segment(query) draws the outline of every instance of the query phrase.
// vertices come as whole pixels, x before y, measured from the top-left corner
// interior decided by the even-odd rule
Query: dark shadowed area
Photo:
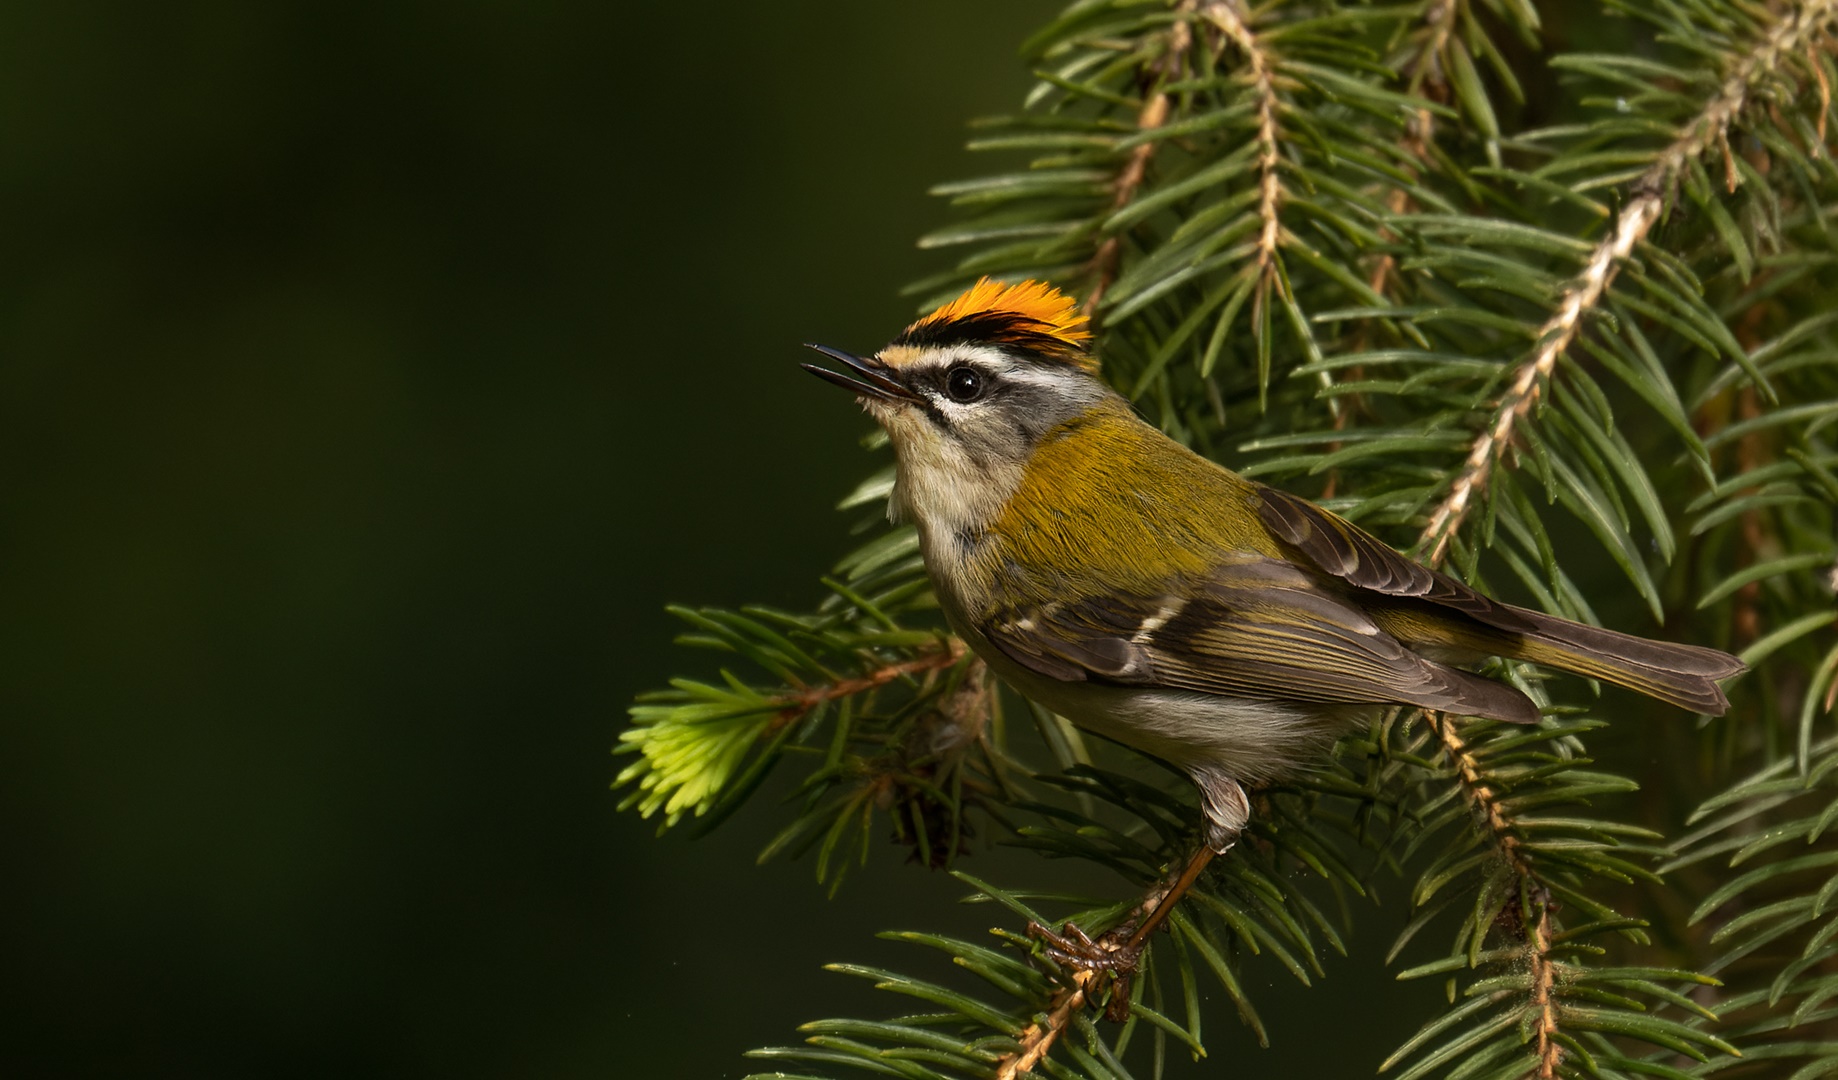
[[[830,901],[805,863],[753,863],[782,816],[768,798],[714,837],[694,843],[615,810],[613,744],[633,694],[716,664],[673,648],[665,602],[811,604],[819,575],[851,542],[832,504],[873,465],[856,444],[867,422],[797,368],[806,339],[869,351],[912,315],[897,288],[944,263],[913,244],[948,213],[925,189],[978,168],[961,149],[968,117],[1014,106],[1028,83],[1016,46],[1056,2],[822,3],[785,4],[423,3],[13,4],[0,14],[0,443],[5,865],[0,1073],[10,1076],[741,1076],[748,1047],[794,1041],[800,1021],[910,1007],[819,967],[835,960],[934,967],[871,934],[895,926],[978,934],[992,917],[954,903],[966,889],[883,850]],[[1256,1052],[1221,1005],[1207,1075],[1325,1074],[1351,1044],[1319,1039],[1308,1016],[1351,1013],[1369,985],[1306,993],[1262,963],[1276,1051]],[[1404,1033],[1361,1035],[1360,1074]]]

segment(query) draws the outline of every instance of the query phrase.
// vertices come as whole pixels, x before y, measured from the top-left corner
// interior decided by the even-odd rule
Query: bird
[[[1521,660],[1616,684],[1697,713],[1721,716],[1730,705],[1718,682],[1744,672],[1742,661],[1717,649],[1644,639],[1496,601],[1454,577],[1414,561],[1354,524],[1304,498],[1248,479],[1192,451],[1147,422],[1100,375],[1089,320],[1073,297],[1044,282],[982,280],[917,320],[870,357],[812,344],[843,370],[803,363],[815,375],[850,392],[888,435],[896,460],[889,515],[915,525],[926,571],[950,629],[1014,690],[1078,725],[1167,762],[1191,778],[1200,796],[1204,840],[1170,895],[1186,891],[1212,856],[1228,850],[1251,819],[1248,792],[1305,771],[1348,727],[1396,705],[1526,725],[1540,720],[1539,707],[1520,690],[1469,669],[1490,656]],[[1129,939],[1137,947],[1171,902],[1167,897]]]

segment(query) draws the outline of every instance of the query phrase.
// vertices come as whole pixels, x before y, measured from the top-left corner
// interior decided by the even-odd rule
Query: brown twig
[[[1436,0],[1425,11],[1420,46],[1408,64],[1410,73],[1405,92],[1441,101],[1447,98],[1447,88],[1438,62],[1453,29],[1461,0]],[[1402,147],[1418,162],[1427,162],[1435,131],[1435,115],[1429,108],[1418,108],[1407,125]],[[1388,253],[1381,257],[1368,283],[1373,292],[1383,295],[1396,266],[1396,259]],[[1403,187],[1393,187],[1387,195],[1386,204],[1389,213],[1396,215],[1408,212],[1415,203]],[[1417,170],[1407,162],[1402,166],[1412,181],[1417,178]],[[1387,227],[1382,233],[1388,241],[1396,238]]]
[[[1181,70],[1192,41],[1191,27],[1184,17],[1171,23],[1166,32],[1165,49],[1156,65],[1155,89],[1145,100],[1137,118],[1138,134],[1154,132],[1165,124],[1171,109],[1171,97],[1162,87],[1171,76]],[[1149,163],[1160,143],[1158,139],[1146,138],[1132,149],[1116,179],[1110,211],[1113,215],[1131,203],[1145,181]],[[1093,283],[1082,309],[1088,318],[1094,318],[1102,298],[1118,275],[1122,259],[1123,236],[1119,233],[1107,236],[1092,258]],[[1183,0],[1176,8],[1182,12],[1190,10],[1194,0]]]
[[[878,688],[903,677],[945,669],[954,665],[966,655],[966,645],[957,637],[946,637],[936,648],[925,651],[908,660],[883,666],[856,678],[842,680],[834,683],[805,686],[781,696],[776,701],[779,708],[766,733],[771,734],[796,721],[821,704],[848,697]]]
[[[1819,87],[1820,105],[1817,119],[1816,134],[1819,143],[1822,149],[1826,139],[1827,117],[1831,106],[1832,94],[1830,85],[1814,49],[1809,46],[1806,66],[1813,72]]]
[[[1761,637],[1760,609],[1761,585],[1759,581],[1751,581],[1736,591],[1731,619],[1734,643],[1745,645]],[[1737,552],[1739,570],[1762,560],[1772,545],[1760,511],[1751,506],[1739,515],[1739,535],[1741,542]],[[1735,450],[1737,475],[1750,474],[1761,467],[1768,456],[1765,430],[1755,429],[1738,438]],[[1759,417],[1762,409],[1754,385],[1744,384],[1736,391],[1734,421],[1738,423]],[[1750,351],[1759,344],[1761,320],[1764,316],[1764,305],[1751,306],[1737,333],[1738,343]],[[1749,486],[1742,494],[1754,494],[1759,488]]]
[[[1033,1069],[1045,1056],[1081,1008],[1085,1007],[1090,987],[1101,978],[1096,970],[1080,970],[1070,974],[1075,985],[1058,990],[1051,1002],[1044,1022],[1031,1023],[1017,1038],[1021,1048],[1002,1059],[995,1074],[996,1080],[1012,1080],[1031,1073]]]
[[[1406,88],[1406,93],[1422,95],[1426,88],[1434,89],[1436,101],[1446,100],[1447,88],[1441,62],[1464,0],[1435,0],[1425,9],[1421,37],[1421,44],[1410,63],[1410,73]],[[1413,150],[1419,158],[1425,157],[1423,150],[1433,139],[1434,114],[1428,108],[1419,108],[1413,122],[1410,137],[1419,143]]]
[[[1541,897],[1545,893],[1495,792],[1482,775],[1479,764],[1447,714],[1425,711],[1424,717],[1443,745],[1469,803],[1485,821],[1486,830],[1520,882],[1529,884]],[[1559,1029],[1560,1015],[1552,993],[1557,977],[1557,965],[1550,952],[1551,934],[1549,901],[1539,903],[1536,921],[1529,927],[1516,919],[1510,923],[1524,942],[1527,964],[1532,986],[1532,1005],[1536,1012],[1535,1040],[1538,1062],[1537,1080],[1553,1080],[1562,1054],[1562,1045],[1553,1037]]]
[[[1558,360],[1577,335],[1585,315],[1598,305],[1620,262],[1646,234],[1664,209],[1657,188],[1642,193],[1623,211],[1613,234],[1597,247],[1583,273],[1568,288],[1558,310],[1539,332],[1540,347],[1520,369],[1496,410],[1492,424],[1473,442],[1470,454],[1447,495],[1432,514],[1423,536],[1434,543],[1428,562],[1438,565],[1446,556],[1449,545],[1477,495],[1484,491],[1499,452],[1514,438],[1515,427],[1537,403]],[[1667,173],[1667,185],[1677,174]]]
[[[1573,343],[1587,315],[1600,304],[1619,267],[1662,216],[1682,174],[1702,154],[1721,143],[1754,86],[1777,67],[1784,56],[1801,48],[1838,18],[1838,0],[1813,0],[1783,18],[1730,72],[1719,92],[1633,185],[1634,196],[1620,214],[1613,231],[1596,246],[1584,268],[1565,291],[1558,308],[1539,331],[1537,348],[1518,370],[1486,429],[1476,438],[1446,497],[1435,507],[1422,537],[1432,545],[1428,561],[1440,564],[1462,522],[1486,487],[1496,462],[1513,441],[1517,426],[1538,403],[1562,353]]]
[[[1426,710],[1423,715],[1441,743],[1449,760],[1456,768],[1459,780],[1470,804],[1479,812],[1500,850],[1521,877],[1532,877],[1532,869],[1523,857],[1519,841],[1494,792],[1481,773],[1478,762],[1448,715]]]
[[[1171,76],[1182,70],[1195,38],[1187,15],[1196,11],[1245,55],[1251,89],[1257,100],[1259,160],[1259,213],[1261,224],[1257,246],[1259,277],[1253,306],[1255,315],[1268,302],[1270,289],[1277,281],[1277,252],[1282,240],[1280,209],[1284,194],[1279,172],[1280,131],[1277,122],[1276,80],[1269,57],[1231,0],[1178,0],[1174,9],[1182,16],[1169,25],[1164,51],[1155,67],[1156,90],[1145,99],[1137,119],[1138,133],[1153,132],[1166,124],[1173,107],[1169,94],[1161,88]],[[1105,295],[1120,271],[1124,240],[1123,234],[1112,234],[1100,244],[1092,259],[1093,282],[1082,308],[1093,319]],[[1133,202],[1145,181],[1147,168],[1161,140],[1146,139],[1133,148],[1114,184],[1111,214]]]
[[[1438,101],[1446,99],[1447,91],[1436,61],[1452,30],[1458,7],[1457,0],[1437,0],[1426,8],[1418,48],[1408,65],[1411,72],[1406,89],[1413,94],[1431,93]],[[1402,146],[1416,163],[1427,163],[1434,134],[1434,114],[1427,108],[1419,108],[1407,123]],[[1389,252],[1381,254],[1367,280],[1368,287],[1375,296],[1385,297],[1397,270],[1397,258]],[[1395,217],[1411,211],[1416,203],[1403,186],[1392,186],[1385,196],[1386,211]],[[1354,394],[1344,407],[1331,411],[1334,431],[1345,430],[1354,412],[1362,406],[1363,395]],[[1366,352],[1369,332],[1376,320],[1361,319],[1355,333],[1351,352]],[[1339,469],[1329,470],[1321,499],[1332,498],[1338,487]],[[1412,182],[1420,175],[1417,166],[1406,160],[1399,165]],[[1384,241],[1394,243],[1399,239],[1388,225],[1380,224],[1379,233]],[[1349,381],[1358,382],[1364,378],[1364,365],[1355,365],[1348,372]],[[1328,444],[1329,454],[1340,451],[1343,442],[1336,440]]]
[[[1538,1060],[1537,1080],[1555,1080],[1562,1055],[1562,1046],[1554,1037],[1559,1029],[1558,1009],[1552,994],[1556,980],[1556,966],[1550,955],[1551,930],[1549,904],[1540,906],[1537,920],[1527,936],[1532,987],[1532,1001],[1537,1013],[1535,1033],[1535,1047]]]
[[[1257,131],[1259,179],[1259,216],[1261,224],[1257,246],[1259,277],[1256,306],[1261,307],[1276,276],[1276,261],[1282,233],[1280,217],[1283,189],[1279,173],[1280,130],[1277,121],[1278,98],[1274,73],[1266,50],[1244,21],[1236,5],[1226,0],[1207,0],[1201,13],[1244,55],[1249,71],[1249,83],[1257,104]]]

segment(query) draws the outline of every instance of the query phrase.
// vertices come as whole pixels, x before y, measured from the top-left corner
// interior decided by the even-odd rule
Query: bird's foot
[[[1074,923],[1067,922],[1059,934],[1036,923],[1030,923],[1027,928],[1028,936],[1044,943],[1044,951],[1056,964],[1084,971],[1103,971],[1121,974],[1132,974],[1138,969],[1143,948],[1140,943],[1130,941],[1135,929],[1135,923],[1126,923],[1103,934],[1094,939]]]
[[[1140,920],[1132,920],[1094,938],[1070,921],[1057,933],[1037,923],[1029,923],[1027,935],[1042,942],[1045,955],[1060,966],[1070,970],[1074,983],[1084,990],[1087,1001],[1098,1001],[1108,987],[1105,1010],[1106,1019],[1119,1023],[1129,1017],[1132,981],[1140,966],[1145,943],[1135,934]]]
[[[1118,1023],[1129,1017],[1131,982],[1139,967],[1150,936],[1163,926],[1179,900],[1188,892],[1217,852],[1211,844],[1200,847],[1177,878],[1161,882],[1145,896],[1133,919],[1094,938],[1071,921],[1058,934],[1034,922],[1027,927],[1028,937],[1043,941],[1045,955],[1069,971],[1087,1001],[1097,1001],[1109,983],[1105,1017]],[[1230,847],[1229,839],[1220,848]]]

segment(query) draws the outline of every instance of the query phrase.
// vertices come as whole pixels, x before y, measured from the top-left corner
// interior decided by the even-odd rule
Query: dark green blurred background
[[[805,339],[871,350],[911,315],[897,287],[944,264],[912,243],[948,216],[924,188],[981,167],[960,149],[966,118],[1014,106],[1028,83],[1016,46],[1058,1],[812,2],[768,4],[431,3],[10,4],[0,11],[0,371],[6,768],[1,1073],[10,1076],[739,1076],[747,1047],[795,1039],[795,1023],[836,1012],[883,1014],[901,1003],[818,967],[832,959],[927,965],[870,935],[892,925],[976,931],[990,919],[952,904],[964,888],[885,852],[830,902],[802,863],[756,867],[751,856],[784,818],[771,804],[697,844],[616,812],[609,754],[633,694],[715,661],[672,649],[664,602],[810,604],[817,576],[849,543],[832,503],[866,471],[860,414],[796,370]],[[1246,1039],[1220,1013],[1214,1066],[1239,1077],[1336,1053],[1296,1023],[1274,1022],[1278,1053],[1233,1064]]]

